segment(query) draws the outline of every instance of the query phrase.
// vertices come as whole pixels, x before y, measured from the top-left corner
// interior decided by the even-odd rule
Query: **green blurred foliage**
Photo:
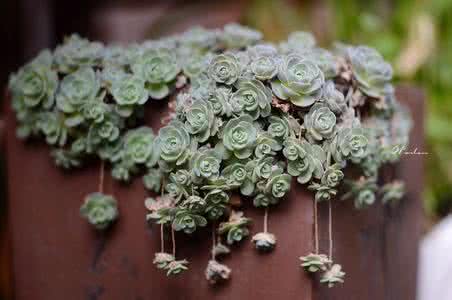
[[[336,40],[357,44],[366,44],[377,48],[395,67],[396,80],[412,83],[424,88],[428,97],[426,121],[426,132],[429,154],[426,158],[427,169],[426,178],[425,207],[428,214],[433,217],[443,216],[451,211],[452,207],[452,0],[400,0],[396,1],[386,0],[371,1],[353,0],[322,0],[300,1],[276,0],[254,0],[248,9],[244,22],[262,31],[269,40],[278,40],[284,38],[290,32],[296,30],[305,30],[314,32],[321,45],[327,45]]]

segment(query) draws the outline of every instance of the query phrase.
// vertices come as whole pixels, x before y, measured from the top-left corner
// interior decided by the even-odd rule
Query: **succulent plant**
[[[300,257],[301,264],[300,266],[306,271],[311,273],[315,273],[319,271],[325,271],[327,270],[327,266],[332,263],[330,259],[325,255],[324,254],[320,254],[310,253],[309,255]]]
[[[306,129],[307,133],[306,133],[309,138],[319,141],[321,141],[324,139],[331,139],[336,133],[336,117],[334,113],[325,105],[321,103],[316,103],[310,108],[309,112],[304,117],[304,125]]]
[[[248,226],[252,220],[235,211],[246,198],[255,206],[269,209],[288,195],[294,178],[314,193],[314,201],[332,201],[345,186],[343,198],[351,198],[357,208],[368,207],[379,197],[386,203],[395,202],[403,196],[404,187],[401,182],[386,183],[379,191],[377,183],[379,167],[399,160],[412,126],[408,111],[398,103],[391,83],[392,69],[375,50],[364,46],[340,46],[336,52],[319,48],[313,36],[306,32],[293,32],[287,40],[277,44],[264,43],[260,32],[237,24],[228,24],[221,30],[210,30],[198,27],[177,35],[127,46],[104,45],[72,35],[53,51],[45,50],[10,77],[9,86],[17,119],[16,135],[23,139],[31,137],[44,140],[52,147],[51,154],[57,165],[67,169],[80,166],[97,158],[111,166],[111,175],[114,179],[128,182],[142,174],[145,187],[161,196],[145,199],[146,219],[161,225],[162,232],[169,228],[189,235],[210,222],[217,226],[212,259],[206,271],[206,277],[211,281],[228,278],[230,269],[215,260],[215,256],[230,251],[222,242],[229,245],[243,241],[250,233]],[[117,216],[117,207],[113,197],[94,192],[88,196],[80,211],[97,228],[106,228]],[[323,271],[322,281],[331,285],[342,280],[344,273],[333,262],[320,254],[311,254],[302,258],[302,266],[309,272]],[[187,269],[188,262],[163,252],[156,254],[154,263],[169,275],[178,274]],[[168,111],[157,134],[148,126],[147,110],[164,98],[168,99]],[[277,238],[266,230],[253,236],[252,241],[259,250],[272,250]],[[345,168],[351,163],[356,171],[356,181],[347,180]]]
[[[240,74],[240,67],[239,62],[236,56],[230,52],[226,54],[221,54],[216,56],[212,59],[208,68],[208,74],[215,82],[227,85],[231,85],[239,78]]]
[[[275,235],[267,232],[259,232],[252,237],[252,241],[255,245],[255,248],[260,251],[264,252],[268,252],[273,250],[276,245],[276,239]]]
[[[205,274],[206,278],[210,284],[215,284],[220,282],[221,281],[228,280],[230,276],[231,272],[231,269],[225,265],[220,263],[215,260],[209,260],[208,265],[205,271]]]
[[[253,121],[253,118],[248,115],[244,115],[229,120],[224,129],[223,137],[223,141],[225,148],[232,152],[238,159],[245,159],[249,157],[253,152],[253,148],[256,142],[257,136],[257,130],[256,126]]]
[[[334,286],[338,283],[342,283],[344,282],[345,272],[342,271],[341,267],[342,266],[338,264],[334,264],[324,273],[323,274],[320,280],[321,283],[325,283],[330,288]]]
[[[379,97],[383,95],[386,84],[392,79],[392,69],[391,65],[384,61],[383,57],[374,49],[366,46],[360,46],[356,47],[350,47],[346,53],[352,67],[354,76],[355,77],[360,89],[367,95],[371,97]]]
[[[323,73],[317,65],[312,61],[296,55],[285,56],[279,67],[277,78],[270,83],[274,94],[280,99],[289,101],[293,104],[300,107],[308,107],[320,99],[321,95],[322,87],[325,81]]]
[[[83,204],[80,209],[80,212],[83,217],[87,219],[89,223],[93,225],[95,228],[100,230],[105,229],[112,223],[115,221],[118,216],[118,210],[116,200],[111,196],[102,193],[97,192],[87,195]]]

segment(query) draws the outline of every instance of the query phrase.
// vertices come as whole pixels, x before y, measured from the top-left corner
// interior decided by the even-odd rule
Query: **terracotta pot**
[[[106,175],[105,191],[114,194],[119,201],[120,218],[113,228],[105,234],[96,233],[79,215],[79,208],[86,194],[97,189],[99,165],[93,164],[76,171],[66,172],[54,166],[47,146],[38,142],[23,142],[15,138],[15,118],[8,105],[6,112],[6,152],[8,187],[8,207],[15,299],[172,299],[200,300],[205,299],[254,299],[258,300],[283,299],[415,299],[417,247],[422,227],[421,196],[423,177],[423,155],[406,155],[394,172],[407,183],[407,197],[396,207],[384,207],[379,203],[368,209],[356,211],[351,202],[334,201],[333,207],[334,258],[347,272],[345,284],[331,289],[321,286],[298,267],[298,257],[313,250],[313,195],[305,189],[295,185],[288,198],[269,213],[269,231],[277,235],[278,245],[274,252],[264,255],[257,254],[248,238],[223,261],[233,269],[230,282],[218,287],[209,286],[204,277],[204,269],[209,258],[210,240],[210,227],[189,238],[182,234],[177,235],[177,257],[190,259],[190,271],[176,278],[168,278],[152,264],[154,252],[159,250],[159,230],[157,226],[148,226],[145,220],[146,211],[143,204],[146,193],[139,178],[129,185],[121,185]],[[415,125],[411,138],[411,148],[423,149],[423,94],[416,89],[405,87],[398,89],[398,98],[409,106],[414,116]],[[320,204],[321,249],[327,253],[327,204]],[[245,213],[253,218],[252,233],[262,230],[263,211],[249,207]],[[166,104],[153,102],[148,118],[157,127]],[[171,244],[167,238],[167,249]]]

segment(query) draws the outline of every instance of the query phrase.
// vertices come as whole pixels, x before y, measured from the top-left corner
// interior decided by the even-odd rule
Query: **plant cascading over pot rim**
[[[51,154],[58,166],[69,169],[91,162],[93,157],[101,160],[99,189],[86,197],[79,212],[96,228],[103,231],[117,219],[119,213],[114,195],[108,195],[103,191],[104,164],[111,166],[111,177],[126,182],[143,173],[144,186],[155,196],[146,199],[147,219],[160,225],[161,235],[161,251],[155,254],[154,264],[169,275],[178,274],[188,269],[188,260],[176,258],[175,231],[191,234],[199,228],[212,224],[212,243],[211,256],[205,274],[208,281],[214,283],[229,279],[232,270],[219,262],[222,256],[230,253],[230,246],[247,238],[251,221],[240,209],[240,201],[249,201],[264,212],[264,228],[250,239],[258,251],[269,252],[275,249],[278,238],[268,230],[268,216],[270,208],[286,198],[293,184],[301,184],[313,191],[314,217],[317,224],[317,202],[348,198],[353,200],[357,208],[367,207],[380,198],[384,203],[394,202],[403,197],[404,187],[401,181],[388,182],[380,187],[377,183],[379,167],[399,160],[401,152],[393,150],[407,144],[411,123],[409,112],[396,101],[392,84],[392,68],[377,51],[369,47],[336,44],[331,51],[317,47],[314,37],[306,32],[294,32],[283,42],[276,44],[263,42],[261,32],[236,24],[228,24],[223,29],[209,30],[197,27],[178,35],[128,46],[109,46],[86,40],[75,34],[69,37],[53,51],[45,50],[10,77],[9,88],[18,123],[17,134],[20,138],[42,138],[52,147]],[[313,253],[300,257],[302,268],[309,273],[321,273],[320,281],[331,287],[343,280],[345,274],[340,265],[333,262],[331,234],[329,255],[319,253],[317,225]],[[152,101],[167,101],[169,109],[158,132],[144,125],[144,112]],[[165,251],[163,235],[169,233],[172,238],[172,251]],[[351,167],[354,172],[345,172],[345,167]],[[329,205],[329,222],[333,216]]]

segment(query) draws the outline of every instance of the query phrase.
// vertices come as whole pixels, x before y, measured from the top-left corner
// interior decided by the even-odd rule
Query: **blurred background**
[[[327,46],[336,40],[357,44],[363,43],[377,48],[394,66],[397,81],[410,83],[423,88],[427,96],[426,133],[429,154],[426,158],[427,170],[427,180],[424,198],[425,212],[433,224],[450,212],[452,207],[452,122],[452,62],[452,0],[377,0],[373,1],[351,0],[301,0],[186,1],[168,0],[164,1],[86,0],[69,1],[45,0],[0,0],[0,33],[1,41],[0,86],[6,86],[9,74],[46,47],[52,48],[70,33],[77,32],[86,37],[108,43],[112,42],[127,43],[160,36],[181,31],[191,26],[219,27],[228,22],[236,21],[263,31],[265,39],[275,41],[286,38],[289,31],[306,30],[314,33],[320,45]],[[5,191],[3,187],[0,208],[0,299],[8,299],[11,294],[10,275],[8,271],[8,252],[5,223]]]

